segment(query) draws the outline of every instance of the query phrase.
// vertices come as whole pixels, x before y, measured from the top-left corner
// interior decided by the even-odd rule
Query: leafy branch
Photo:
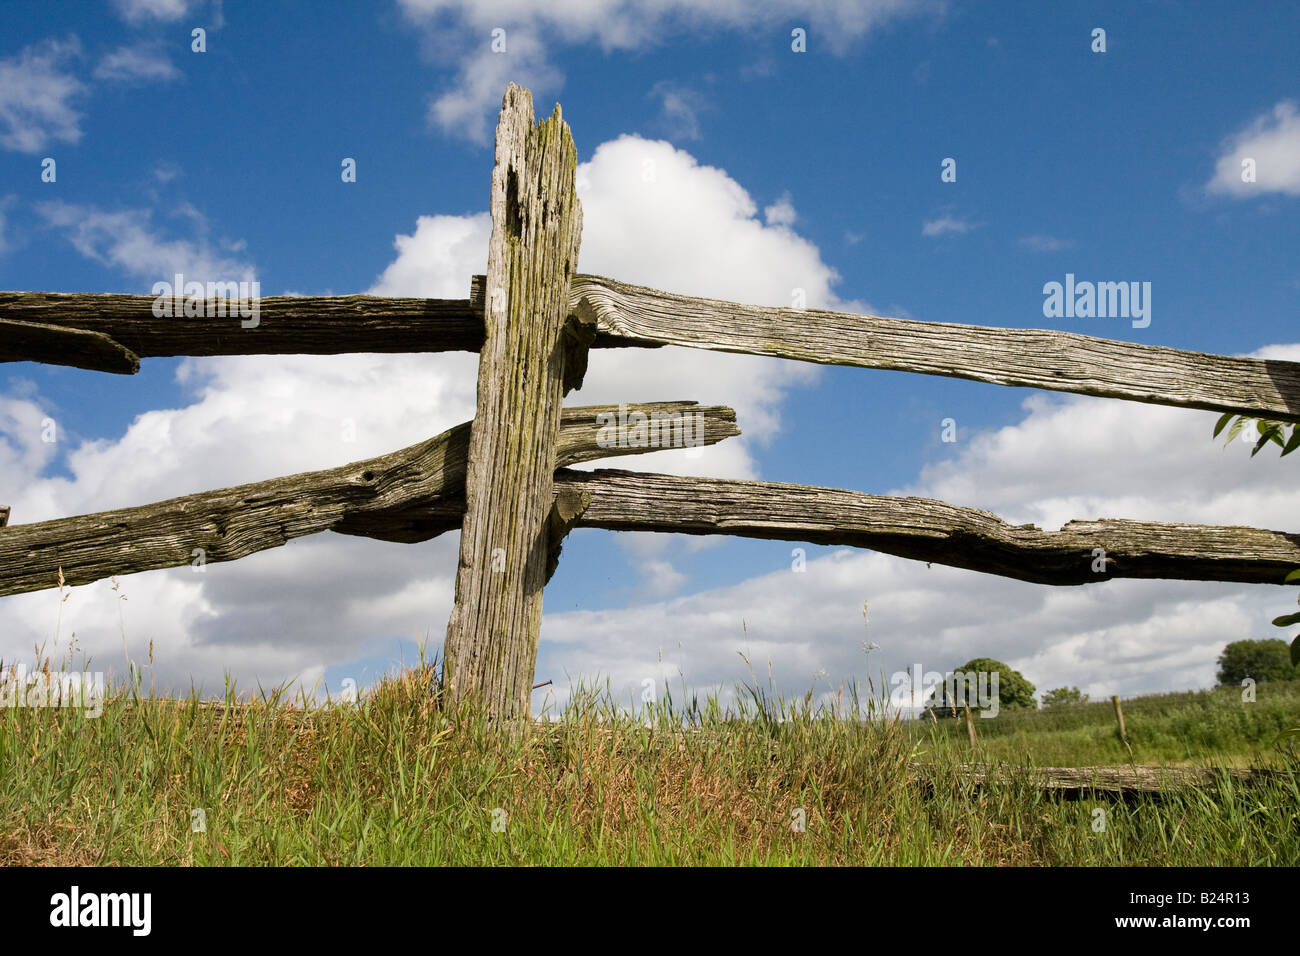
[[[1244,429],[1253,422],[1257,425],[1259,436],[1251,451],[1251,458],[1271,442],[1281,447],[1280,457],[1284,457],[1300,447],[1300,423],[1284,423],[1270,420],[1254,419],[1229,412],[1220,417],[1214,428],[1213,437],[1217,437],[1228,427],[1226,443],[1230,444],[1239,437]],[[1274,626],[1285,627],[1300,623],[1300,612],[1278,616],[1272,622]],[[1290,658],[1293,666],[1300,666],[1300,634],[1296,634],[1290,645]],[[1283,581],[1287,584],[1300,584],[1300,568],[1289,573]],[[1288,438],[1287,431],[1288,427],[1291,433]],[[1296,601],[1300,605],[1300,596]]]
[[[1251,451],[1252,458],[1270,442],[1282,447],[1281,456],[1283,457],[1300,447],[1300,423],[1288,423],[1266,420],[1256,420],[1229,412],[1221,416],[1214,429],[1213,436],[1217,437],[1230,422],[1226,443],[1230,444],[1239,437],[1244,428],[1254,421],[1257,425],[1259,437]],[[1286,434],[1289,427],[1290,431],[1289,439]]]

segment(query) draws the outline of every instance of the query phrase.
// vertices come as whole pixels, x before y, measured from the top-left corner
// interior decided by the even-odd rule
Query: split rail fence
[[[1115,578],[1158,578],[1275,583],[1300,564],[1300,534],[1258,529],[1110,519],[1070,522],[1056,532],[1007,523],[992,513],[938,501],[769,482],[690,478],[615,470],[573,471],[572,464],[656,449],[649,441],[608,441],[601,428],[617,407],[562,408],[562,397],[582,384],[590,349],[681,346],[866,368],[896,370],[1300,422],[1300,363],[1220,356],[1046,330],[992,328],[751,305],[682,296],[577,272],[583,213],[575,188],[576,150],[558,105],[549,120],[536,121],[529,91],[510,85],[496,131],[487,275],[473,278],[467,300],[355,296],[263,298],[255,329],[224,318],[155,317],[152,296],[0,292],[0,361],[34,361],[130,375],[152,356],[479,351],[476,418],[419,444],[366,461],[108,512],[5,527],[8,508],[0,508],[0,596],[190,563],[197,548],[211,561],[229,561],[324,530],[411,544],[461,527],[455,599],[444,648],[444,692],[452,701],[475,699],[498,717],[528,717],[545,586],[556,566],[562,541],[571,528],[718,534],[851,546],[1049,585],[1075,585]],[[672,434],[686,417],[694,444],[713,444],[740,433],[731,408],[669,402],[626,407],[642,438]]]

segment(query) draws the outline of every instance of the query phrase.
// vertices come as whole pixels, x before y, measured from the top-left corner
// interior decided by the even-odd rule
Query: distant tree
[[[1042,695],[1042,704],[1043,708],[1056,707],[1085,703],[1089,700],[1089,695],[1083,693],[1076,687],[1070,686],[1049,690]]]
[[[1012,669],[1004,663],[990,658],[976,658],[953,670],[963,674],[981,673],[998,675],[999,709],[1037,708],[1037,702],[1034,697],[1035,687],[1019,672]],[[936,687],[923,716],[956,716],[957,710],[953,701],[949,700],[946,683]],[[960,705],[966,701],[957,701]]]
[[[1292,664],[1290,650],[1286,641],[1278,639],[1244,640],[1228,643],[1218,659],[1218,680],[1221,685],[1239,685],[1244,678],[1252,678],[1258,683],[1269,681],[1290,680],[1300,677],[1300,671]]]

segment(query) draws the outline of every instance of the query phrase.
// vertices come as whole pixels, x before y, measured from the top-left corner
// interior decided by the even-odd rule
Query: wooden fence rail
[[[144,506],[7,527],[0,538],[0,596],[56,587],[60,572],[68,585],[84,584],[116,575],[209,562],[226,562],[282,545],[295,538],[329,530],[414,544],[461,525],[471,424],[463,423],[431,439],[395,452],[340,467],[180,497]],[[562,466],[608,457],[654,451],[652,447],[602,447],[597,416],[618,411],[610,405],[565,409],[557,438],[556,461]],[[627,405],[628,411],[660,416],[699,414],[700,445],[709,445],[738,434],[734,410],[718,406],[700,407],[691,402]],[[427,510],[416,519],[399,515],[417,506]]]
[[[955,776],[944,779],[934,767],[919,763],[909,765],[911,775],[932,791],[941,786],[959,786],[976,788],[995,783],[1004,786],[1027,786],[1049,792],[1080,795],[1103,793],[1122,795],[1146,794],[1155,797],[1175,796],[1180,790],[1218,788],[1224,785],[1242,787],[1273,781],[1290,782],[1295,774],[1284,770],[1148,766],[1134,765],[1079,767],[1018,767],[967,765],[955,768]]]
[[[130,375],[149,356],[479,351],[478,401],[475,419],[417,445],[363,462],[98,514],[7,525],[8,506],[0,506],[0,595],[93,581],[116,574],[237,558],[324,530],[397,542],[421,541],[463,525],[454,604],[445,649],[444,686],[452,698],[475,698],[500,717],[528,717],[544,586],[554,569],[564,537],[574,527],[715,534],[848,545],[1045,584],[1074,585],[1122,577],[1277,583],[1300,562],[1300,535],[1268,530],[1119,520],[1072,521],[1056,532],[1009,524],[991,513],[940,502],[796,485],[567,468],[575,463],[654,450],[665,443],[609,442],[598,419],[613,407],[561,408],[561,396],[581,385],[589,348],[682,346],[865,368],[894,370],[1300,422],[1300,363],[1222,356],[1041,329],[1006,329],[740,304],[663,292],[577,272],[582,212],[574,187],[577,149],[559,111],[537,124],[530,94],[512,84],[506,91],[497,134],[490,203],[493,225],[486,277],[473,277],[465,300],[348,296],[259,298],[255,320],[230,311],[228,300],[206,300],[202,318],[154,314],[155,296],[0,292],[0,361],[34,361]],[[711,444],[739,433],[732,410],[677,402],[625,406],[641,416],[698,421],[691,444]]]
[[[594,349],[671,345],[769,356],[827,364],[899,371],[1300,422],[1300,362],[1217,355],[1042,329],[1011,329],[877,317],[812,309],[774,308],[674,295],[579,273],[572,282],[570,311],[595,327]],[[241,329],[238,319],[154,318],[152,296],[0,292],[0,332],[8,323],[49,332],[47,344],[35,333],[0,338],[0,361],[28,360],[125,373],[138,371],[138,358],[186,355],[313,354],[479,351],[483,341],[482,277],[475,277],[469,300],[357,296],[264,298],[257,328]],[[80,332],[95,333],[75,349],[62,337]],[[214,299],[204,307],[211,316],[219,304]]]

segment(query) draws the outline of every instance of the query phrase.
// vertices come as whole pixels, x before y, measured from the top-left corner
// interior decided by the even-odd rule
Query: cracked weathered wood
[[[880,496],[844,490],[780,483],[698,478],[602,469],[591,472],[559,470],[554,477],[557,491],[586,492],[584,508],[572,521],[572,527],[625,531],[726,535],[863,548],[915,560],[984,572],[1038,584],[1072,586],[1120,578],[1201,580],[1277,584],[1300,563],[1300,535],[1245,527],[1195,525],[1108,519],[1069,522],[1059,531],[1044,531],[1033,525],[1011,525],[992,513],[929,499]],[[447,499],[368,516],[378,530],[401,529],[395,540],[419,541],[455,526],[460,502]],[[1097,548],[1104,549],[1105,572],[1094,572]]]
[[[664,344],[833,364],[956,377],[1001,385],[1029,387],[1300,422],[1300,363],[1224,356],[1091,337],[1070,332],[1036,329],[1009,329],[875,317],[820,310],[762,307],[674,294],[582,274],[574,280],[571,296],[574,310],[582,306],[593,311],[600,330],[611,335]]]
[[[392,453],[339,467],[181,497],[139,507],[5,527],[0,530],[0,596],[57,587],[60,566],[68,584],[84,584],[112,576],[191,564],[229,561],[281,545],[294,538],[329,530],[396,541],[419,541],[460,526],[464,505],[464,484],[470,425],[466,422],[436,437]],[[603,442],[596,416],[619,410],[611,405],[564,409],[556,453],[557,466],[655,450]],[[708,445],[738,434],[733,410],[721,406],[700,407],[689,401],[627,406],[649,415],[700,415],[700,443]],[[441,517],[414,520],[392,516],[415,504],[441,510]],[[1,520],[9,511],[0,507]]]
[[[570,282],[576,270],[583,221],[575,187],[576,149],[558,104],[549,120],[535,121],[531,93],[512,84],[507,88],[497,126],[490,206],[492,225],[485,292],[484,341],[480,354],[475,417],[471,434],[466,481],[466,502],[453,606],[444,647],[443,687],[450,705],[472,699],[489,717],[528,718],[551,540],[555,447],[564,385],[566,343],[561,341],[568,312]]]
[[[268,354],[318,354],[477,351],[482,343],[482,316],[468,299],[391,298],[364,295],[323,297],[269,297],[260,299],[257,327],[243,328],[238,313],[217,317],[153,316],[154,296],[136,295],[0,292],[0,321],[14,321],[60,329],[72,334],[80,330],[108,339],[137,357],[200,356]],[[0,361],[36,361],[127,373],[135,370],[125,366],[103,368],[76,352],[49,354],[26,350],[0,327]],[[207,308],[215,312],[216,299]]]
[[[864,316],[818,310],[776,309],[674,295],[595,276],[577,275],[572,283],[571,308],[576,315],[586,309],[597,328],[591,348],[680,346],[772,356],[813,362],[903,371],[1291,421],[1300,420],[1300,363],[1224,356],[1107,339],[1054,330],[1009,329]],[[0,319],[101,333],[139,357],[193,355],[477,351],[482,343],[481,277],[474,277],[471,299],[451,300],[363,296],[262,298],[259,328],[242,330],[237,319],[153,318],[151,296],[0,292]],[[26,351],[14,337],[7,346],[0,337],[0,361],[30,360],[78,366],[81,354]]]
[[[1293,776],[1288,771],[1261,769],[1172,767],[1138,765],[1079,767],[990,767],[970,764],[940,770],[929,765],[914,763],[909,768],[913,776],[928,787],[936,786],[936,773],[955,774],[961,784],[978,787],[993,781],[1006,785],[1028,783],[1036,789],[1061,792],[1162,793],[1190,787],[1200,788],[1217,786],[1226,779],[1238,784],[1274,780],[1284,781]]]
[[[991,513],[925,499],[884,497],[826,488],[600,470],[593,472],[560,471],[556,478],[557,492],[577,493],[583,508],[563,521],[564,526],[700,534],[719,534],[869,548],[894,555],[1052,585],[1075,585],[1115,578],[1163,578],[1276,584],[1300,562],[1300,535],[1258,529],[1112,520],[1068,523],[1060,532],[1010,525]],[[228,561],[283,544],[292,538],[327,530],[404,543],[422,542],[461,525],[469,426],[465,423],[433,439],[390,454],[345,466],[178,498],[146,506],[30,524],[11,525],[0,530],[0,595],[56,587],[59,566],[72,585],[122,574],[193,563],[198,548],[207,562]],[[557,466],[656,449],[601,445],[594,417],[612,406],[565,409],[556,456]],[[702,444],[712,444],[738,432],[731,409],[667,403],[628,407],[648,412],[698,412],[703,419]],[[1093,548],[1106,548],[1107,573],[1093,573]]]
[[[11,318],[0,318],[0,362],[13,361],[31,361],[72,366],[92,370],[134,375],[139,369],[139,357],[116,340],[102,333],[73,327],[54,326]]]
[[[584,490],[573,488],[558,488],[548,518],[548,553],[546,573],[546,582],[550,581],[558,567],[563,541],[590,502],[590,494]]]
[[[358,295],[260,298],[258,326],[244,329],[237,314],[220,317],[155,317],[151,312],[156,297],[149,295],[0,291],[0,362],[32,361],[127,374],[137,370],[139,358],[217,355],[478,352],[483,342],[483,276],[473,276],[469,299],[444,299]],[[88,339],[78,340],[79,348],[49,348],[50,335],[63,331],[71,335],[83,330],[112,345],[92,345]],[[597,330],[591,348],[658,347],[656,343],[623,340]],[[8,334],[19,325],[32,326],[41,333]],[[218,300],[210,299],[205,307],[207,315],[216,315]],[[137,357],[137,367],[122,359],[118,349]]]
[[[1057,531],[1044,531],[1033,525],[1012,525],[989,512],[930,499],[881,496],[842,490],[778,483],[692,478],[601,469],[593,472],[561,471],[556,474],[556,488],[572,487],[590,492],[591,499],[575,525],[613,530],[720,534],[866,548],[898,556],[1051,585],[1077,585],[1114,578],[1155,578],[1280,584],[1287,573],[1300,565],[1300,535],[1243,527],[1209,526],[1110,519],[1069,522]],[[1105,550],[1105,573],[1094,572],[1098,548]]]

